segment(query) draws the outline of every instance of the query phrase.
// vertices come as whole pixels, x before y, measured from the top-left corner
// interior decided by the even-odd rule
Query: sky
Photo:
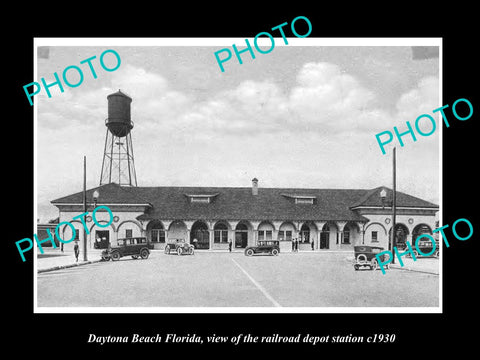
[[[37,217],[43,223],[58,216],[58,211],[49,201],[83,190],[83,157],[87,156],[87,189],[99,186],[106,132],[107,96],[119,90],[132,97],[131,114],[134,125],[132,137],[138,186],[220,186],[249,187],[253,177],[259,178],[259,187],[327,188],[370,189],[380,186],[392,187],[392,145],[386,145],[387,154],[383,155],[374,135],[397,126],[406,131],[406,120],[413,124],[420,114],[431,114],[437,121],[437,131],[428,137],[417,136],[417,141],[404,137],[405,147],[397,145],[397,190],[440,204],[439,174],[441,123],[432,110],[440,106],[439,57],[415,59],[410,46],[398,45],[393,38],[386,46],[359,45],[324,46],[316,39],[304,38],[280,47],[280,38],[269,54],[256,53],[255,60],[247,53],[242,54],[243,65],[234,58],[224,63],[225,72],[221,72],[214,55],[215,51],[231,46],[224,38],[218,43],[178,40],[179,44],[163,43],[162,39],[150,40],[147,46],[139,40],[86,45],[84,40],[79,46],[74,39],[61,45],[45,40],[37,51],[36,82],[44,78],[47,84],[54,81],[54,71],[61,77],[66,66],[77,65],[83,70],[84,79],[79,86],[70,88],[64,84],[64,93],[56,85],[50,88],[52,97],[48,98],[44,90],[34,98],[36,115],[36,159]],[[114,49],[122,59],[118,70],[104,71],[99,62],[100,55],[107,49]],[[87,64],[79,63],[92,56],[97,78],[93,78]],[[107,67],[112,67],[117,63],[112,54],[106,54],[104,60]],[[68,78],[71,83],[79,82],[74,71],[69,71]],[[244,39],[234,39],[239,49],[245,44]],[[421,124],[425,133],[430,129],[429,124]]]

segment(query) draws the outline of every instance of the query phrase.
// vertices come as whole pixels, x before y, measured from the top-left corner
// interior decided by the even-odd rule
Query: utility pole
[[[86,193],[86,156],[84,156],[84,168],[83,189],[83,213],[87,213]],[[83,239],[84,237],[83,246],[83,257],[84,261],[88,261],[87,252],[87,235],[85,227],[83,227]]]
[[[393,151],[393,189],[392,210],[392,231],[391,236],[392,236],[391,240],[392,260],[392,264],[395,264],[395,253],[394,249],[396,246],[396,228],[395,230],[396,224],[396,149],[394,146]]]

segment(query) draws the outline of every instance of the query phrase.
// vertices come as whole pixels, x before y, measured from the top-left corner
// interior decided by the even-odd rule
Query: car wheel
[[[413,249],[413,253],[416,259],[419,255],[418,252],[419,251],[414,250]]]
[[[276,249],[272,249],[271,254],[275,256],[279,255],[278,254],[278,250]]]
[[[120,253],[118,251],[114,251],[111,255],[111,257],[112,261],[116,261],[120,259],[121,257]]]
[[[169,254],[170,252],[170,248],[167,244],[167,246],[165,246],[164,251],[165,254]]]
[[[149,251],[146,249],[142,249],[140,253],[141,258],[143,259],[147,259],[149,256]]]
[[[439,256],[439,251],[437,249],[437,252],[436,250],[434,255],[437,259]]]
[[[194,248],[192,247],[190,247],[188,253],[190,254],[188,255],[193,255],[194,253]]]
[[[365,254],[359,254],[356,259],[357,261],[357,263],[361,264],[365,264],[367,262],[367,258]]]
[[[252,256],[254,253],[255,252],[251,249],[247,249],[245,252],[245,255],[248,256]]]
[[[148,259],[148,255],[150,255],[150,253],[147,249],[143,249],[141,250],[140,251],[140,256],[143,260]]]
[[[184,254],[183,253],[183,249],[182,248],[178,248],[177,250],[177,254],[180,255]]]
[[[110,259],[110,255],[106,254],[102,254],[102,260],[107,261],[111,260]]]
[[[132,255],[131,257],[134,259],[138,259],[138,255]]]
[[[378,267],[378,262],[376,258],[375,257],[371,259],[371,266],[373,270],[377,270],[379,266]]]

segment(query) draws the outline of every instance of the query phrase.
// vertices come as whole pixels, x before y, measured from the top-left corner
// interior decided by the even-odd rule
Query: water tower
[[[106,184],[114,182],[120,185],[133,186],[137,186],[137,182],[134,163],[133,146],[131,136],[131,130],[133,127],[130,114],[130,107],[132,100],[130,97],[119,90],[119,91],[107,96],[108,106],[108,118],[104,121],[107,128],[101,174],[100,185]]]

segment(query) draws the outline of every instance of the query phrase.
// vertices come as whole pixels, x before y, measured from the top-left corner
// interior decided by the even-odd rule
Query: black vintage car
[[[361,268],[366,267],[373,270],[379,267],[376,255],[380,253],[385,249],[382,247],[360,245],[362,246],[354,246],[354,254],[355,258],[354,261],[354,269],[357,270]],[[386,261],[385,260],[385,255],[381,255],[382,262]],[[384,267],[388,268],[388,264]]]
[[[150,253],[150,249],[153,249],[153,244],[149,243],[145,237],[133,237],[131,238],[122,238],[117,240],[117,245],[102,251],[102,259],[107,261],[111,259],[114,261],[118,260],[122,257],[126,256],[130,256],[134,259],[140,257],[143,259],[147,259]]]
[[[277,256],[280,252],[279,241],[273,240],[262,240],[257,242],[259,243],[255,246],[250,246],[245,249],[245,255],[247,256],[251,256],[255,254],[259,254],[264,253]]]

